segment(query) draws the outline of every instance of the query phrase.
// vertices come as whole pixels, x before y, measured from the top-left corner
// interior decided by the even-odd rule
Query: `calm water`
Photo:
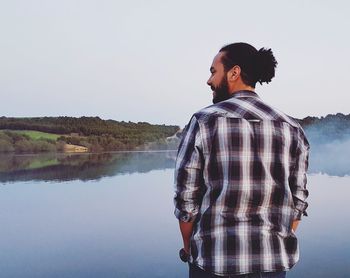
[[[173,215],[173,171],[175,152],[167,153],[122,153],[93,155],[1,156],[0,161],[0,277],[187,277],[187,269],[185,264],[179,262],[177,253],[181,243],[177,220]],[[289,273],[287,277],[350,277],[350,234],[349,211],[350,181],[348,164],[340,169],[320,159],[310,169],[308,186],[310,191],[308,217],[302,221],[297,232],[300,244],[301,260]]]

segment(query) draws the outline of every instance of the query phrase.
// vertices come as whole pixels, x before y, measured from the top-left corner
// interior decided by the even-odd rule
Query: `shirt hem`
[[[205,271],[218,276],[222,276],[237,275],[241,275],[257,273],[273,272],[284,271],[289,271],[296,263],[296,262],[289,267],[284,268],[272,269],[261,269],[260,271],[256,272],[248,271],[247,273],[246,271],[240,272],[217,272],[207,269],[200,265],[195,262],[192,262],[192,264],[196,265],[196,266]]]

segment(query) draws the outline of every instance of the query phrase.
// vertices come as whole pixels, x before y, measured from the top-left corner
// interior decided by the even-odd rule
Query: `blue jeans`
[[[197,266],[193,264],[189,264],[189,278],[284,278],[286,277],[286,273],[285,271],[273,272],[255,273],[239,275],[219,276],[203,270]]]

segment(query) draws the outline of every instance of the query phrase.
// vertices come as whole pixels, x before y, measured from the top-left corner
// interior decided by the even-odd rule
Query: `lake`
[[[17,156],[3,154],[0,158],[0,219],[1,223],[0,240],[0,277],[61,277],[187,277],[187,265],[178,260],[178,251],[182,244],[177,220],[173,214],[173,170],[176,152],[125,152],[123,153],[27,155]],[[349,163],[337,165],[336,160],[331,161],[315,155],[311,165],[308,177],[308,188],[310,192],[308,214],[300,224],[296,233],[300,244],[300,262],[288,273],[287,277],[350,277],[350,225],[349,220],[350,172]]]

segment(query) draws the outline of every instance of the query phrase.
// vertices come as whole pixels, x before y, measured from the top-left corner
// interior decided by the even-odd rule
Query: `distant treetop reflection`
[[[104,177],[113,176],[120,174],[145,173],[154,170],[174,168],[176,154],[175,150],[166,152],[132,152],[110,153],[82,154],[56,154],[34,155],[0,155],[0,182],[31,181],[31,180],[44,181],[60,181],[81,180],[85,181],[92,180],[96,180]]]
[[[121,174],[144,173],[154,170],[165,169],[171,169],[175,167],[176,151],[167,151],[165,152],[130,152],[83,154],[60,154],[26,155],[0,155],[0,183],[23,181],[47,181],[96,180]],[[309,174],[318,173],[323,173],[332,176],[343,176],[350,175],[350,140],[326,142],[319,142],[310,135],[310,142],[311,148],[309,166]]]

